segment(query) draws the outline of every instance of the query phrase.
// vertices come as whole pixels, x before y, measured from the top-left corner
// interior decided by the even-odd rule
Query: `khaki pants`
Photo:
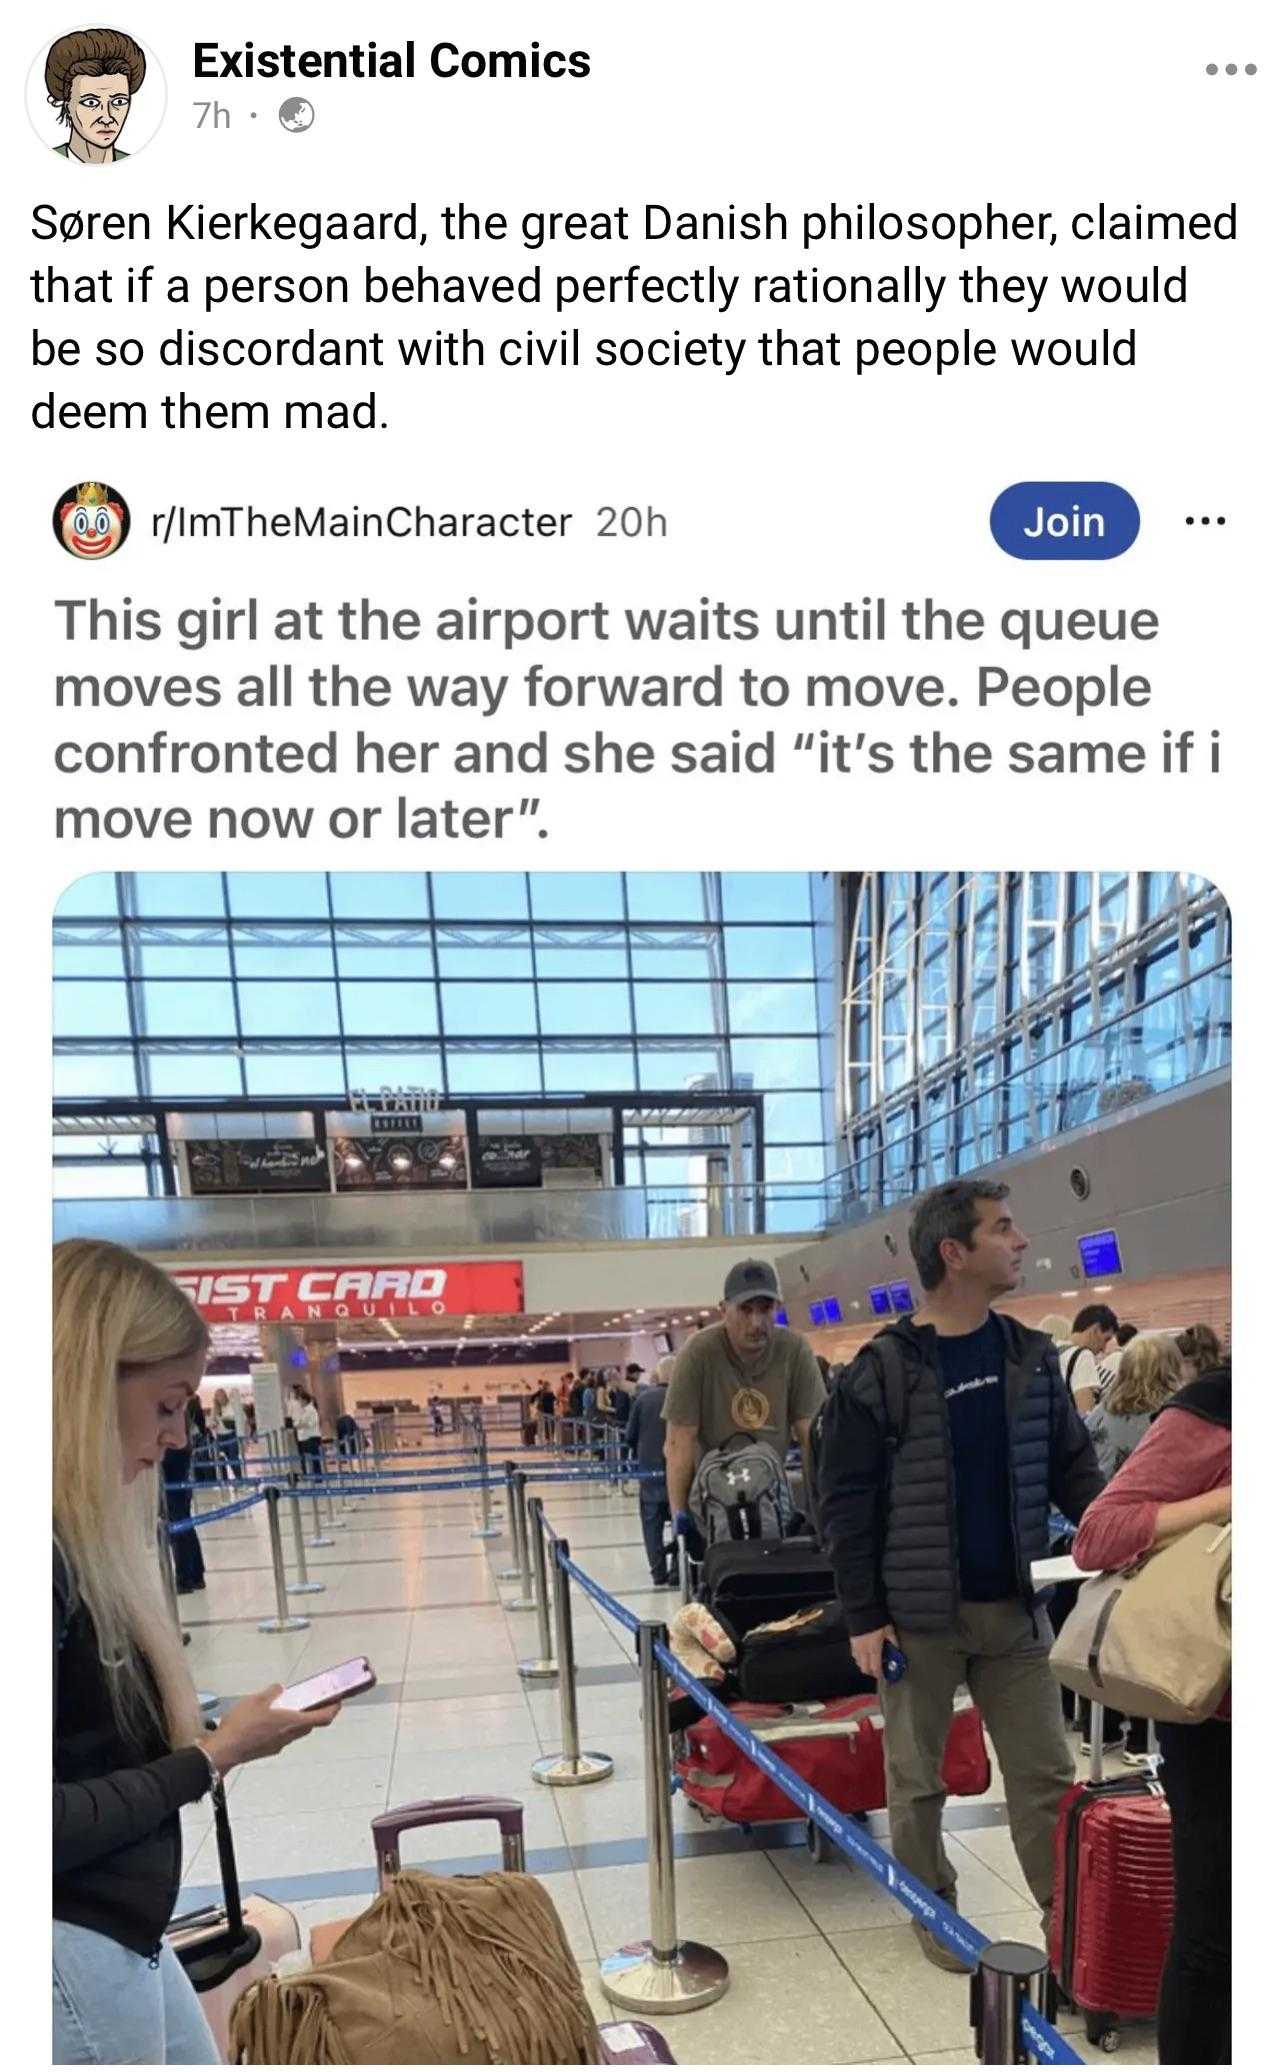
[[[1059,1692],[1047,1663],[1052,1634],[1045,1613],[1038,1612],[1035,1632],[1030,1613],[1018,1599],[993,1603],[962,1603],[955,1627],[940,1633],[905,1633],[898,1638],[908,1666],[900,1682],[880,1685],[885,1723],[885,1752],[892,1851],[902,1864],[929,1887],[952,1901],[957,1877],[943,1846],[941,1821],[945,1795],[940,1782],[940,1769],[957,1687],[965,1682],[992,1740],[1005,1784],[1012,1840],[1033,1897],[1042,1910],[1050,1908],[1054,1883],[1054,1832],[1059,1801],[1076,1774],[1064,1724]]]

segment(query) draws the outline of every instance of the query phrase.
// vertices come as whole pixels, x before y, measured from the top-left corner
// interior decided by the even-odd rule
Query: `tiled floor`
[[[562,1746],[557,1687],[522,1681],[517,1665],[538,1653],[535,1614],[505,1609],[517,1586],[495,1576],[508,1560],[506,1541],[474,1538],[479,1512],[470,1492],[428,1494],[380,1493],[342,1513],[332,1547],[308,1549],[310,1569],[325,1591],[290,1601],[312,1621],[302,1633],[263,1635],[256,1622],[274,1609],[264,1514],[256,1510],[203,1530],[208,1589],[181,1601],[197,1683],[224,1702],[275,1679],[293,1680],[356,1653],[369,1654],[381,1679],[377,1691],[350,1704],[332,1727],[230,1780],[229,1801],[243,1881],[290,1904],[304,1925],[357,1913],[375,1886],[370,1819],[388,1806],[428,1798],[496,1792],[523,1801],[529,1867],[546,1883],[602,2020],[612,2016],[598,1983],[598,1962],[621,1944],[647,1935],[647,1873],[639,1708],[630,1635],[577,1590],[572,1594],[581,1743],[615,1759],[608,1782],[555,1791],[531,1780],[531,1761]],[[718,2005],[662,2023],[679,2063],[959,2064],[973,2060],[966,1982],[925,1962],[900,1908],[863,1874],[840,1864],[813,1865],[795,1827],[746,1834],[704,1818],[680,1797],[673,1800],[679,1933],[717,1946],[731,1963],[731,1989]],[[638,1614],[662,1616],[677,1598],[648,1588],[634,1496],[599,1486],[546,1485],[547,1516],[579,1565]],[[1008,1835],[1000,1778],[986,1798],[946,1812],[963,1913],[983,1932],[1038,1941],[1038,1925]],[[497,1858],[493,1826],[475,1821],[405,1837],[402,1860],[461,1872],[488,1869]],[[218,1872],[210,1819],[200,1806],[185,1817],[184,1907],[215,1898]],[[1128,2027],[1114,2063],[1154,2063],[1153,2027]],[[1062,2026],[1087,2062],[1101,2060],[1072,2016]]]

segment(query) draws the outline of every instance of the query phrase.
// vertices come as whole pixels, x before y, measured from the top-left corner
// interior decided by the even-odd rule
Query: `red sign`
[[[524,1307],[523,1269],[520,1262],[488,1261],[439,1264],[370,1264],[209,1266],[170,1272],[206,1321],[213,1323],[301,1322],[523,1313]]]

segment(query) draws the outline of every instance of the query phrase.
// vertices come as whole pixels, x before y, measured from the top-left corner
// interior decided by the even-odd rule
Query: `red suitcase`
[[[794,1705],[736,1703],[729,1710],[842,1813],[859,1814],[886,1806],[882,1720],[879,1698],[873,1695]],[[707,1811],[741,1824],[798,1819],[800,1810],[734,1743],[711,1718],[705,1717],[687,1731],[685,1751],[675,1765],[686,1796]],[[989,1788],[990,1769],[980,1715],[973,1705],[955,1711],[941,1770],[946,1791],[957,1796],[979,1795]]]
[[[1088,2040],[1109,2050],[1117,2046],[1120,2019],[1155,2017],[1160,1981],[1172,1927],[1173,1883],[1170,1812],[1160,1784],[1147,1774],[1071,1787],[1061,1802],[1056,1835],[1055,1886],[1049,1953],[1061,1991],[1083,2012]]]

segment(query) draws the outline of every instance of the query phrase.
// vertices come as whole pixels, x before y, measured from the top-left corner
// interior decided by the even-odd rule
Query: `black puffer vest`
[[[886,1453],[884,1496],[872,1586],[891,1623],[907,1632],[945,1630],[956,1622],[959,1596],[953,1457],[933,1330],[904,1318],[879,1335],[841,1376],[835,1392],[843,1396],[847,1445],[871,1419]],[[1031,1608],[1035,1600],[1029,1565],[1048,1553],[1048,1509],[1054,1501],[1076,1519],[1102,1486],[1090,1439],[1070,1401],[1051,1339],[999,1313],[1004,1342],[1012,1532],[1016,1571],[1022,1596]]]

